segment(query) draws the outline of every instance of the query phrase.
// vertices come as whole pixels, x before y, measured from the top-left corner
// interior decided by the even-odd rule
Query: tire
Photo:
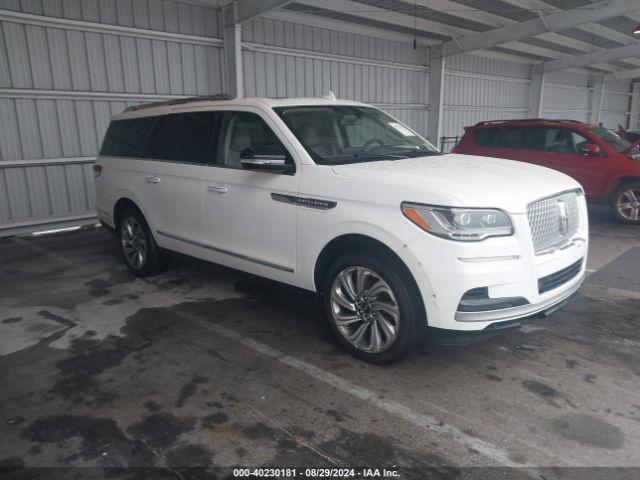
[[[345,349],[354,356],[369,363],[378,364],[390,363],[400,359],[414,350],[422,341],[426,328],[426,318],[418,289],[410,275],[391,255],[382,252],[370,255],[357,251],[352,251],[343,254],[336,259],[329,268],[323,283],[323,294],[325,307],[331,330]],[[359,288],[357,279],[360,274],[363,281]],[[392,312],[395,304],[395,317]]]
[[[130,271],[135,275],[139,277],[145,277],[157,274],[164,270],[168,264],[169,258],[167,254],[159,249],[151,233],[144,216],[137,209],[127,209],[120,217],[117,229],[121,253],[124,261]]]
[[[614,216],[617,221],[628,224],[640,225],[640,181],[626,183],[620,186],[615,192],[612,198],[611,205]]]

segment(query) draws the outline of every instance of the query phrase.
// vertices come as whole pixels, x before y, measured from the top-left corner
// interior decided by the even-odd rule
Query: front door
[[[228,111],[223,114],[217,140],[216,164],[208,168],[205,176],[204,207],[211,261],[288,283],[295,283],[296,245],[296,205],[282,200],[296,194],[299,181],[299,172],[276,173],[243,169],[241,162],[242,153],[249,148],[278,147],[287,152],[269,119],[263,119],[257,112],[241,111]],[[288,161],[294,166],[293,159],[287,154]]]
[[[161,118],[153,137],[143,181],[143,203],[146,216],[157,242],[160,246],[198,257],[206,258],[208,253],[203,247],[207,236],[204,223],[203,200],[204,177],[213,154],[213,133],[218,114],[214,112],[190,112],[168,115]]]
[[[594,142],[581,134],[567,128],[559,127],[548,127],[546,131],[547,166],[567,174],[579,182],[584,189],[587,196],[591,198],[597,197],[605,187],[610,176],[608,158],[601,156],[592,156],[581,153],[583,146]]]

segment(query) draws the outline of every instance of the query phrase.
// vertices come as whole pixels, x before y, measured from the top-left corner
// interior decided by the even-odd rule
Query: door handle
[[[227,193],[229,189],[228,186],[219,186],[211,185],[206,188],[211,192],[218,193]]]
[[[160,182],[162,180],[158,177],[150,176],[145,178],[146,182],[149,183],[156,184]]]

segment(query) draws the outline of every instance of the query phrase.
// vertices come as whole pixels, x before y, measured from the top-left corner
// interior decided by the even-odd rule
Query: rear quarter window
[[[111,122],[106,133],[99,155],[108,156],[133,157],[142,158],[144,155],[145,146],[150,133],[156,121],[156,117],[146,117],[141,118],[122,120],[116,120]]]
[[[495,145],[495,142],[499,132],[499,128],[482,128],[474,131],[474,139],[476,144],[483,147],[490,147]]]

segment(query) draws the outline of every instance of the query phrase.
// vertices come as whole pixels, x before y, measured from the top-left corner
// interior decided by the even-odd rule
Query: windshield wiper
[[[335,161],[344,161],[352,163],[361,162],[374,161],[386,159],[391,159],[396,160],[409,158],[403,155],[393,154],[378,153],[369,155],[361,156],[361,154],[354,154],[338,156],[330,157],[325,157],[324,160],[332,162]]]
[[[438,155],[442,153],[438,151],[425,151],[413,149],[402,150],[399,154],[404,155],[406,155],[406,158],[413,158],[423,156],[427,156]]]
[[[364,158],[375,158],[380,157],[385,158],[396,159],[396,160],[400,159],[404,159],[409,158],[403,154],[402,155],[398,154],[382,153],[377,153]]]

